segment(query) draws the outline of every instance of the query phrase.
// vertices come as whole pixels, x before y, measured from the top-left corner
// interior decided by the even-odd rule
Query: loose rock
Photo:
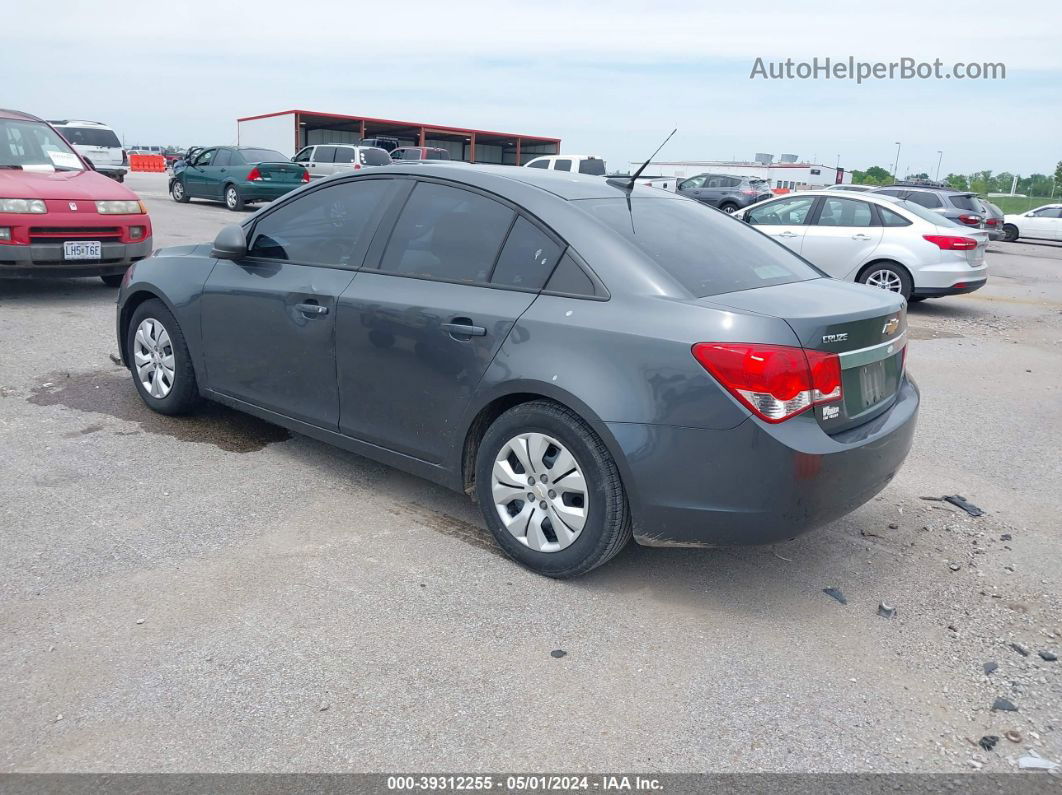
[[[949,569],[952,571],[958,571],[961,569],[961,565],[953,562],[949,564]]]
[[[1022,656],[1025,657],[1029,656],[1029,650],[1020,644],[1016,643],[1009,643],[1010,648],[1011,648]]]
[[[978,744],[984,751],[991,751],[999,740],[999,736],[987,735],[980,738]]]
[[[1016,730],[1008,730],[1004,735],[1009,741],[1014,743],[1018,743],[1022,742],[1022,736],[1020,732]]]
[[[896,608],[884,602],[880,602],[878,609],[878,615],[887,618],[894,618],[896,614]]]
[[[986,675],[990,674],[998,669],[998,664],[994,661],[989,661],[984,663],[983,668]]]
[[[823,588],[823,592],[836,600],[843,605],[847,605],[847,599],[839,588],[831,587]]]
[[[1047,650],[1039,650],[1038,655],[1044,660],[1050,662],[1054,662],[1058,660],[1057,654]]]
[[[551,656],[558,659],[563,657],[567,655],[567,652],[561,649],[555,649],[550,652]]]
[[[992,708],[993,711],[1018,711],[1018,707],[1014,703],[1007,699],[1002,697],[997,697],[993,703]]]

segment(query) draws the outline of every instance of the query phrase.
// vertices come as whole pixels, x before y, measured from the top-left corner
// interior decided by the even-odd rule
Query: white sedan
[[[1062,241],[1062,204],[1049,204],[1029,211],[1023,214],[1005,215],[1003,230],[1005,241],[1012,242],[1020,238],[1058,241]]]
[[[833,278],[858,282],[897,292],[912,300],[973,292],[987,282],[985,255],[988,233],[957,224],[918,204],[875,193],[850,193],[823,190],[796,193],[760,202],[734,214],[785,245]]]

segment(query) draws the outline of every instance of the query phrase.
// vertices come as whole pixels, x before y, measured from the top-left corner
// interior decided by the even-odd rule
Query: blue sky
[[[47,116],[106,120],[132,143],[225,143],[235,139],[235,118],[294,107],[561,137],[565,152],[602,154],[614,168],[648,155],[674,126],[680,130],[660,156],[669,159],[745,159],[757,152],[787,152],[852,169],[891,164],[901,140],[900,171],[935,171],[938,150],[944,151],[942,173],[988,169],[1021,173],[1051,172],[1062,157],[1057,135],[1062,123],[1062,2],[1027,2],[1003,9],[998,2],[966,1],[961,9],[895,0],[868,10],[822,0],[758,4],[750,11],[708,2],[572,3],[544,0],[518,6],[497,2],[402,2],[391,13],[328,0],[300,6],[268,0],[253,3],[145,2],[110,10],[84,3],[53,0],[46,4],[20,3],[7,7],[0,104]],[[1003,62],[1008,78],[995,81],[922,81],[749,80],[755,58],[772,60],[849,57],[868,61],[923,60]]]

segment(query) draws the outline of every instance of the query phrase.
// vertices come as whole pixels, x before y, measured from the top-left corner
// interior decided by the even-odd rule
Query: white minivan
[[[582,155],[549,155],[535,158],[526,163],[524,167],[573,172],[590,175],[603,176],[606,172],[604,160],[596,156]]]
[[[103,123],[83,120],[60,120],[49,122],[74,148],[77,152],[89,161],[95,170],[122,183],[128,170],[128,157],[118,137],[112,129]]]
[[[303,147],[292,159],[306,168],[312,180],[330,176],[341,171],[357,170],[369,166],[383,166],[392,164],[391,154],[379,147],[349,144],[321,144]]]

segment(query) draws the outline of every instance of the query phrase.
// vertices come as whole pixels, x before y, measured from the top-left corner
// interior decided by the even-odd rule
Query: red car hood
[[[71,200],[134,200],[138,198],[133,192],[108,177],[93,171],[66,171],[42,172],[0,169],[0,198]]]

